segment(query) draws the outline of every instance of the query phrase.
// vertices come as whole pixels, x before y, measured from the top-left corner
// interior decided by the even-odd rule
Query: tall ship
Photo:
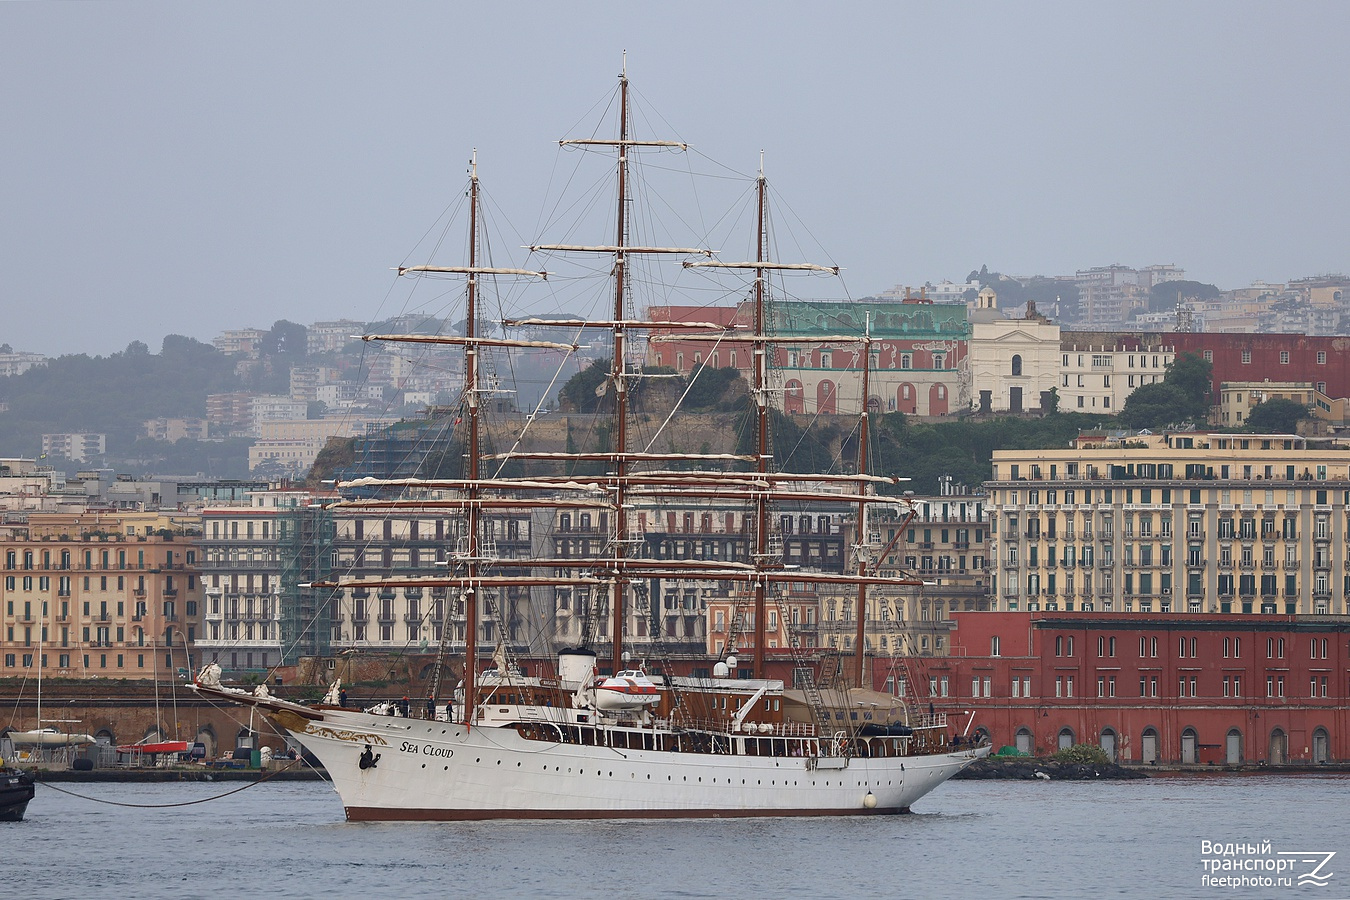
[[[796,273],[838,274],[836,267],[773,260],[764,165],[753,182],[753,252],[737,262],[710,248],[659,246],[642,239],[633,167],[639,153],[685,153],[685,143],[636,137],[626,65],[614,96],[616,135],[560,141],[561,146],[606,155],[614,175],[611,243],[532,245],[531,257],[581,257],[606,278],[606,314],[589,318],[501,319],[503,337],[486,334],[480,290],[493,281],[547,279],[547,270],[493,266],[481,257],[481,196],[475,157],[467,189],[467,259],[461,265],[404,265],[399,277],[462,279],[464,315],[461,335],[367,334],[368,341],[443,345],[463,354],[464,383],[452,453],[464,461],[459,478],[354,479],[339,484],[341,506],[369,512],[414,510],[447,519],[445,567],[430,577],[336,578],[308,586],[335,595],[351,590],[431,589],[461,605],[467,625],[463,649],[450,646],[450,627],[443,628],[427,704],[390,703],[351,709],[336,682],[321,703],[306,705],[221,684],[219,667],[205,666],[193,685],[203,696],[254,707],[324,764],[351,821],[581,818],[804,816],[900,813],[987,752],[988,744],[964,737],[942,712],[863,688],[864,615],[857,615],[851,678],[820,683],[818,657],[787,628],[786,647],[765,632],[789,620],[782,601],[790,586],[811,585],[852,592],[863,611],[868,590],[897,592],[916,583],[911,577],[882,572],[867,524],[871,513],[913,516],[896,477],[869,473],[866,402],[857,426],[857,454],[843,472],[786,472],[771,440],[771,356],[782,343],[857,342],[862,360],[869,359],[867,334],[787,338],[768,327],[773,279]],[[502,453],[486,450],[483,418],[500,383],[483,362],[492,351],[572,353],[591,340],[610,351],[608,370],[594,391],[607,406],[603,447],[542,453],[520,439]],[[742,416],[747,453],[694,452],[634,431],[633,395],[650,378],[668,377],[636,362],[644,343],[674,340],[751,347],[753,360]],[[659,579],[718,585],[735,597],[731,630],[711,664],[685,673],[634,655],[626,645],[630,612],[658,601],[646,587]],[[506,640],[483,641],[484,629],[505,593],[565,589],[591,597],[580,639],[540,660],[523,660]],[[663,260],[678,271],[742,280],[748,322],[649,321],[636,314],[632,286],[638,272]],[[848,505],[855,520],[852,558],[840,572],[818,571],[786,564],[776,518],[785,508],[820,502]],[[746,553],[653,552],[634,509],[665,504],[739,510]],[[578,556],[534,551],[528,556],[500,554],[487,518],[503,508],[597,520],[596,540]],[[791,660],[791,683],[768,676],[774,654]],[[572,341],[537,340],[542,326],[574,333]],[[444,685],[450,701],[436,702]]]

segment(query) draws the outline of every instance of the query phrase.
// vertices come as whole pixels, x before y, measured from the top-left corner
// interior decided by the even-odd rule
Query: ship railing
[[[730,731],[730,724],[727,720],[707,719],[685,719],[679,721],[680,726],[688,730],[703,731],[736,737],[759,738],[774,738],[791,737],[812,738],[818,734],[815,724],[794,722],[769,723],[745,722],[739,731]],[[764,731],[759,730],[765,724],[771,725],[770,730]]]
[[[910,724],[910,727],[917,729],[939,729],[947,727],[947,715],[944,713],[931,713],[917,716],[915,721]]]

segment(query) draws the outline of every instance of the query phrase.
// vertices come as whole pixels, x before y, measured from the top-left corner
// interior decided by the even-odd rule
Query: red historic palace
[[[1012,744],[1027,752],[1048,752],[1075,743],[1098,743],[1121,763],[1200,764],[1316,764],[1350,759],[1350,728],[1345,701],[1350,694],[1350,621],[1338,618],[1261,615],[1226,616],[1044,612],[956,613],[950,656],[925,659],[923,674],[938,706],[974,712],[973,726],[990,730],[996,745]]]

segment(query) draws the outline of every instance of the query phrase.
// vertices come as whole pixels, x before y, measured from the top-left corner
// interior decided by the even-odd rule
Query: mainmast
[[[627,577],[621,574],[630,543],[628,521],[626,481],[630,462],[654,456],[650,454],[635,454],[628,451],[628,402],[626,362],[626,339],[629,328],[638,325],[626,317],[628,287],[627,264],[633,255],[646,254],[712,255],[708,249],[629,245],[629,151],[638,147],[686,149],[684,142],[630,138],[630,104],[626,60],[620,78],[618,138],[563,139],[559,145],[610,146],[617,151],[616,240],[612,246],[549,244],[533,245],[530,250],[612,254],[614,278],[612,318],[605,322],[580,322],[578,327],[603,327],[611,332],[613,343],[613,356],[609,380],[615,393],[613,442],[605,456],[614,463],[613,521],[611,531],[613,574],[611,584],[612,658],[613,672],[623,668],[623,638]],[[650,323],[640,323],[643,328],[651,327]]]
[[[469,342],[466,346],[466,399],[468,410],[467,476],[466,543],[465,573],[469,586],[463,593],[465,604],[465,653],[463,683],[464,691],[463,722],[467,728],[472,727],[476,706],[476,643],[479,631],[476,579],[479,573],[478,556],[478,534],[482,511],[476,501],[479,495],[477,482],[480,477],[479,414],[479,347]],[[471,160],[469,218],[468,267],[472,270],[477,269],[479,192],[475,151]],[[471,271],[467,279],[465,337],[471,341],[477,337],[477,272]],[[446,627],[450,618],[447,614],[442,620],[442,628]]]
[[[625,59],[620,81],[620,118],[618,139],[616,233],[614,261],[613,350],[611,377],[615,393],[615,448],[619,454],[627,453],[627,396],[625,376],[626,329],[624,325],[625,313],[627,218],[627,151],[629,107],[628,96],[629,87]],[[625,489],[626,459],[621,455],[615,459],[616,488],[613,521],[613,556],[617,561],[626,555],[628,539]],[[612,672],[622,671],[623,633],[627,581],[615,567],[611,590],[612,637]]]

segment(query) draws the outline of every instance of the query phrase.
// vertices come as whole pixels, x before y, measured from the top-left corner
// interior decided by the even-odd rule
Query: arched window
[[[1022,375],[1022,359],[1019,353],[1012,356],[1011,365],[1011,375],[1015,377]]]
[[[1071,748],[1075,743],[1075,736],[1073,730],[1067,727],[1063,727],[1058,734],[1058,749],[1062,750]]]
[[[1015,745],[1018,752],[1023,755],[1032,755],[1033,749],[1033,739],[1032,732],[1025,726],[1018,729],[1015,736]]]

